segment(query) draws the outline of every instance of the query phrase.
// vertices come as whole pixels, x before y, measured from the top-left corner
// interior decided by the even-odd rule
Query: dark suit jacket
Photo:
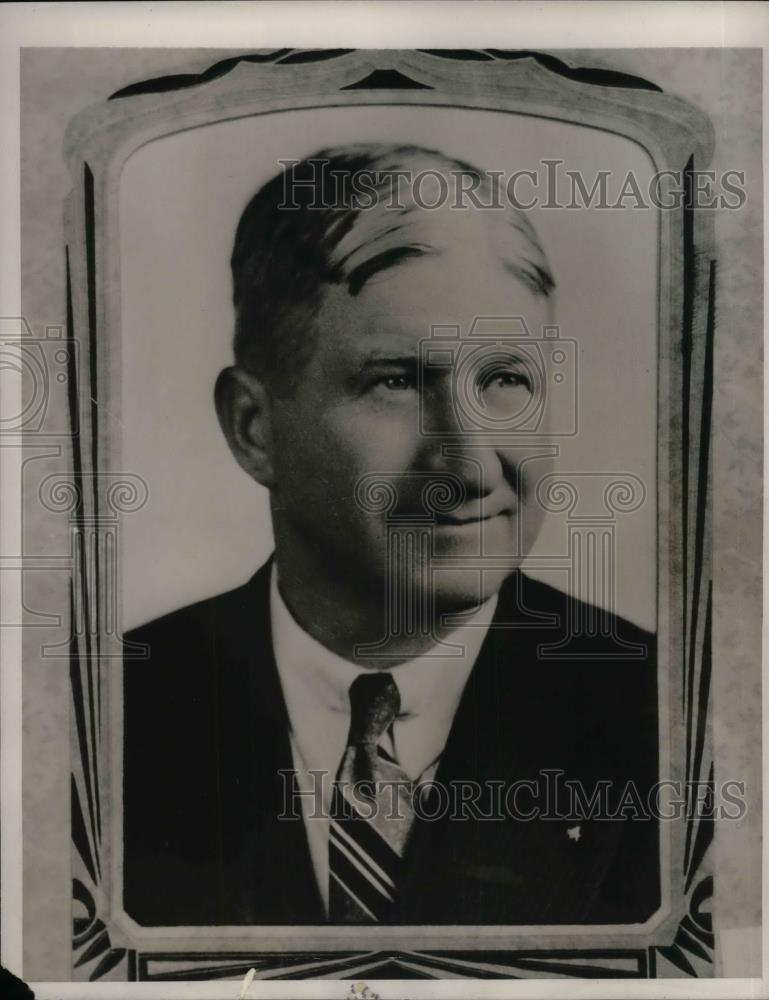
[[[243,925],[320,924],[325,922],[302,819],[278,819],[284,807],[284,779],[278,771],[292,769],[287,714],[272,652],[269,613],[269,563],[243,587],[172,613],[127,635],[128,641],[147,644],[150,658],[125,660],[124,815],[124,906],[141,925]],[[658,725],[655,638],[648,633],[516,572],[502,588],[494,621],[462,696],[435,779],[448,787],[459,781],[498,782],[503,789],[522,778],[544,784],[543,769],[564,772],[550,781],[581,781],[589,798],[598,781],[611,782],[610,799],[614,807],[632,781],[643,803],[658,771]],[[496,811],[505,818],[418,820],[413,828],[394,922],[400,924],[481,924],[634,923],[646,920],[660,906],[658,824],[627,807],[624,819],[575,818],[566,795],[549,809],[565,818],[515,819],[512,806]],[[519,812],[547,803],[531,789],[518,793]]]

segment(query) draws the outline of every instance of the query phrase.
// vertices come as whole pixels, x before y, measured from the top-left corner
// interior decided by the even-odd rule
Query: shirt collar
[[[293,618],[280,593],[276,565],[273,561],[270,586],[270,609],[274,654],[286,702],[293,738],[307,767],[327,769],[335,773],[346,743],[350,709],[348,691],[353,680],[368,669],[338,656],[309,635]],[[401,713],[394,727],[395,747],[399,763],[411,777],[416,778],[439,756],[445,744],[461,695],[486,635],[496,608],[497,598],[495,594],[465,622],[445,638],[444,645],[389,669],[398,686],[401,700]]]

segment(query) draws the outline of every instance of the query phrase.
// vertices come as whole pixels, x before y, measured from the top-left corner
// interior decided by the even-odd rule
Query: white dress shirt
[[[313,866],[324,906],[328,909],[328,871],[329,814],[333,784],[346,746],[350,722],[349,686],[357,676],[370,671],[331,652],[299,626],[285,604],[279,590],[276,566],[273,562],[270,589],[270,611],[274,655],[288,712],[294,768],[300,789],[317,795],[301,795],[303,814]],[[497,600],[495,594],[470,618],[442,641],[459,647],[455,656],[433,651],[388,669],[398,686],[402,709],[393,726],[392,746],[385,746],[412,780],[433,778],[464,688],[492,620]],[[322,772],[314,777],[310,772]]]

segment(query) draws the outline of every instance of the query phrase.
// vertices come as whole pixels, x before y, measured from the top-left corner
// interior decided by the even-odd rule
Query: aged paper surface
[[[762,89],[760,48],[630,48],[548,42],[537,56],[510,57],[519,41],[440,55],[451,43],[400,42],[392,54],[373,41],[259,42],[257,59],[238,61],[244,46],[170,48],[160,36],[152,47],[26,47],[21,53],[21,309],[3,311],[9,356],[22,357],[23,405],[6,423],[4,454],[24,444],[22,544],[2,554],[24,560],[22,617],[3,618],[4,638],[24,621],[22,713],[23,937],[14,928],[4,888],[3,964],[34,982],[94,979],[77,997],[116,981],[156,978],[144,996],[164,995],[158,979],[213,978],[222,990],[256,967],[250,995],[270,995],[271,981],[302,955],[303,978],[339,978],[339,996],[358,978],[388,996],[376,981],[431,974],[434,996],[458,977],[559,978],[565,996],[576,963],[582,975],[755,978],[761,972],[761,734],[760,631]],[[158,866],[159,892],[145,892],[147,918],[122,920],[125,861],[124,753],[134,760],[120,681],[121,641],[145,642],[145,623],[238,586],[271,554],[268,496],[236,468],[210,402],[217,372],[232,363],[229,259],[236,225],[248,199],[288,159],[299,160],[324,148],[383,143],[438,151],[486,171],[534,170],[514,191],[541,200],[526,215],[556,283],[558,314],[539,325],[554,331],[564,362],[575,393],[556,393],[546,444],[554,449],[554,472],[537,472],[532,490],[547,516],[526,554],[522,570],[539,585],[604,609],[645,636],[658,635],[656,779],[707,789],[711,759],[717,810],[710,844],[708,802],[690,823],[659,818],[659,861],[632,845],[641,883],[659,883],[661,906],[678,917],[640,931],[631,889],[607,879],[604,909],[584,910],[585,890],[556,892],[549,912],[540,887],[519,910],[485,892],[462,902],[476,918],[420,916],[337,930],[296,907],[280,920],[269,907],[246,920],[193,915],[189,871],[207,878],[197,859],[176,883]],[[697,213],[662,209],[653,200],[655,166],[672,163],[691,135],[705,174]],[[487,282],[480,261],[462,256],[456,273],[469,277],[460,323],[494,317],[494,343],[521,344]],[[477,458],[489,444],[464,428],[429,474],[496,502],[504,488],[477,487],[455,449]],[[575,560],[575,547],[612,537],[613,555],[596,577]],[[591,850],[583,821],[566,811],[561,849]],[[566,206],[586,196],[600,169],[609,170],[607,208]],[[169,741],[135,759],[165,766],[183,723],[168,720]],[[583,700],[609,728],[618,721],[598,684]],[[431,312],[426,336],[444,341],[454,316],[445,307]],[[606,112],[639,146],[585,127]],[[665,109],[675,127],[653,125],[657,88],[681,104]],[[375,101],[328,101],[329,90],[371,94],[381,85],[370,74],[386,73]],[[366,468],[387,484],[402,468],[392,456]],[[492,97],[487,64],[506,64],[509,75]],[[499,126],[501,96],[514,102],[511,138]],[[300,590],[286,602],[307,632],[319,611],[302,618]],[[403,370],[387,368],[383,393],[404,388]],[[137,853],[131,888],[157,864]],[[301,111],[250,119],[276,100]],[[311,465],[317,446],[306,449],[307,483],[334,464]],[[408,282],[386,301],[407,315]],[[408,663],[425,650],[400,646],[393,663]],[[331,502],[331,494],[307,493],[303,510]],[[394,405],[388,396],[370,427],[379,430]],[[503,543],[493,535],[479,553],[499,558]],[[301,898],[324,882],[314,863]],[[24,965],[6,958],[8,926]],[[464,555],[450,520],[448,555]],[[116,619],[109,629],[100,616],[113,598]],[[343,45],[373,52],[312,54]],[[418,96],[427,87],[440,94],[439,108]],[[548,100],[575,110],[547,116]],[[519,717],[501,711],[494,725],[509,726]],[[115,590],[104,589],[113,550]],[[184,132],[168,126],[174,115],[187,115]],[[408,740],[396,721],[394,753]],[[573,739],[599,740],[597,724]],[[560,188],[547,186],[561,160]],[[382,276],[411,274],[408,262]],[[465,491],[461,517],[475,510]],[[473,565],[482,586],[488,564]],[[191,625],[172,640],[186,643]]]

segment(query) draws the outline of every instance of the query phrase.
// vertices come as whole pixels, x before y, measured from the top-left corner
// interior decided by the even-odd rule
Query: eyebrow
[[[379,353],[367,355],[361,362],[360,366],[361,370],[389,365],[398,366],[417,366],[427,360],[420,352],[412,354],[399,354]],[[517,345],[506,345],[510,355],[505,360],[523,364],[527,364],[531,359],[525,350],[520,350]],[[493,356],[498,360],[503,360],[497,355]],[[426,366],[431,367],[428,360]]]
[[[370,356],[360,365],[363,370],[374,367],[380,367],[386,365],[416,366],[420,361],[420,357],[418,354],[406,355],[391,355],[383,354],[381,355]]]

